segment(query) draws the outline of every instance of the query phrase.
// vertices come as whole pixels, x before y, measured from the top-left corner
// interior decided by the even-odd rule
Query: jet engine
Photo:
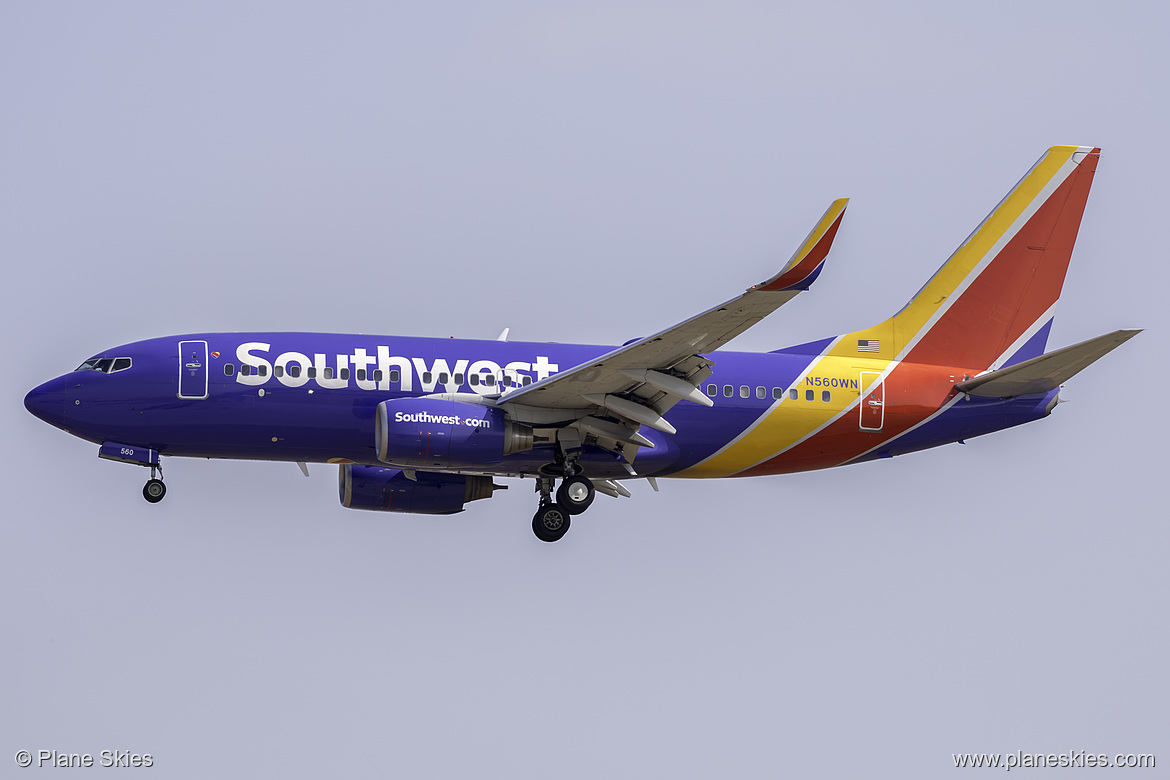
[[[499,463],[506,455],[533,449],[533,432],[531,427],[513,422],[502,410],[490,406],[450,399],[425,397],[389,400],[377,405],[375,443],[379,460],[404,468],[473,468]]]
[[[490,477],[457,475],[416,472],[412,480],[401,470],[374,466],[344,464],[339,468],[339,492],[342,505],[347,508],[421,514],[452,514],[462,511],[465,503],[491,497],[496,487]]]

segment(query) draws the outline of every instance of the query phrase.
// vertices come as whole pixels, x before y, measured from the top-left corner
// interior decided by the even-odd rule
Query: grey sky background
[[[0,303],[9,368],[1,374],[5,510],[0,529],[0,776],[33,776],[11,762],[16,750],[150,752],[156,777],[946,777],[956,752],[1156,753],[1160,776],[1169,764],[1166,460],[1166,84],[1170,14],[1163,3],[800,4],[605,2],[582,4],[158,3],[6,3],[0,6]],[[147,337],[207,330],[312,330],[481,338],[620,343],[710,307],[776,271],[833,197],[853,197],[827,268],[812,290],[739,339],[735,348],[763,351],[870,325],[900,307],[1050,144],[1098,144],[1104,150],[1049,344],[1055,348],[1126,326],[1148,330],[1070,382],[1052,418],[979,440],[884,462],[782,478],[632,484],[633,500],[600,498],[560,544],[543,545],[531,535],[532,483],[520,483],[450,519],[349,512],[337,503],[335,468],[186,460],[167,461],[168,498],[152,507],[139,494],[146,470],[97,460],[96,449],[26,414],[23,393],[104,348]]]

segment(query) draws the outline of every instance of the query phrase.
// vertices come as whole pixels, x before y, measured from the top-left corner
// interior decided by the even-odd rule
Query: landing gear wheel
[[[588,479],[582,476],[573,476],[562,481],[561,485],[556,492],[556,501],[571,515],[577,515],[583,513],[592,503],[596,494],[593,483]]]
[[[534,516],[532,526],[534,534],[543,542],[555,542],[562,538],[569,529],[570,525],[570,517],[565,508],[555,503],[550,503],[541,507]]]
[[[166,488],[164,483],[160,479],[151,478],[145,485],[143,489],[143,495],[146,500],[151,503],[156,503],[162,500],[166,493]]]

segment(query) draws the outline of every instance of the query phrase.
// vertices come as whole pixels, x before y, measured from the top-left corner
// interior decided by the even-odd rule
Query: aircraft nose
[[[59,428],[64,428],[66,423],[66,407],[64,385],[59,378],[45,383],[33,389],[26,395],[24,402],[26,409],[35,416],[44,421]]]

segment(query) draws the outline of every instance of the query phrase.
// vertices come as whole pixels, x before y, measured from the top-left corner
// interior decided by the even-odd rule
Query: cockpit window
[[[116,358],[94,357],[84,362],[74,370],[79,371],[93,370],[102,373],[111,373],[126,370],[132,367],[132,362],[131,358],[122,357]]]
[[[76,370],[80,371],[85,370],[91,370],[103,373],[108,373],[113,363],[113,359],[96,357],[88,360],[79,366]]]

